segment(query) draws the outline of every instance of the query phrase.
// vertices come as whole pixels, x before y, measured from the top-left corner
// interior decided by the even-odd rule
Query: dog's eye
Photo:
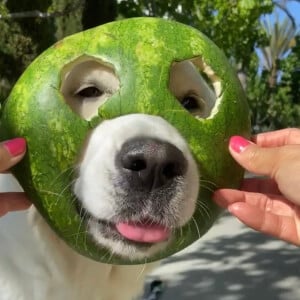
[[[115,73],[113,66],[88,56],[82,56],[64,67],[61,76],[61,85],[60,90],[66,103],[74,112],[84,119],[89,120],[98,115],[99,107],[105,103],[111,96],[117,92],[120,86],[119,80]]]
[[[93,98],[102,96],[105,93],[96,87],[94,86],[89,86],[84,88],[83,88],[76,92],[75,94],[83,98]]]
[[[196,95],[193,95],[189,94],[185,96],[180,100],[181,105],[188,111],[192,114],[192,115],[197,116],[202,113],[205,109],[205,102]]]
[[[207,118],[211,116],[214,107],[221,92],[220,80],[210,68],[205,63],[200,57],[199,57],[179,62],[174,62],[171,66],[169,84],[169,88],[171,92],[184,108],[194,116],[200,118]]]
[[[189,111],[198,110],[196,109],[201,109],[201,104],[200,106],[198,100],[195,96],[191,96],[185,96],[181,101],[181,105],[186,109]]]

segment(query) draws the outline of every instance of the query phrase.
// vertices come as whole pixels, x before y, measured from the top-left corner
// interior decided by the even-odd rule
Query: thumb
[[[273,177],[273,176],[277,169],[277,162],[280,157],[281,153],[280,147],[272,147],[268,148],[259,146],[248,140],[240,136],[234,136],[230,138],[229,146],[229,150],[233,158],[243,167],[250,172],[255,173],[261,175],[267,175]]]
[[[6,171],[7,170],[21,160],[25,153],[26,149],[26,143],[25,139],[21,138],[16,138],[14,139],[5,141],[1,143],[0,144],[0,172]]]

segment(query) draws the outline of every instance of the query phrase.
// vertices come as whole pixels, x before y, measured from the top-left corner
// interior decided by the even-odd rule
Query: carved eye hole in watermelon
[[[221,94],[221,85],[219,79],[208,65],[206,65],[200,57],[195,58],[178,62],[174,62],[171,66],[169,82],[169,88],[171,92],[186,110],[190,112],[194,116],[200,118],[209,118],[213,116],[216,107],[219,101],[218,101]]]
[[[119,89],[119,80],[115,74],[114,70],[111,66],[100,61],[87,56],[83,56],[68,65],[63,69],[61,81],[61,91],[67,104],[71,107],[72,110],[83,118],[89,120],[98,114],[98,108]]]

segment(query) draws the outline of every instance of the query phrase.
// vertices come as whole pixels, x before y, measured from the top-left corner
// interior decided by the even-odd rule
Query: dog
[[[73,186],[73,191],[78,201],[78,210],[89,234],[98,245],[109,250],[112,255],[117,255],[128,260],[146,260],[166,248],[172,239],[172,231],[185,225],[193,216],[200,187],[199,180],[201,173],[185,140],[181,135],[170,123],[158,116],[143,114],[131,114],[104,121],[92,130],[84,145],[76,167],[77,173]],[[129,300],[138,299],[143,290],[145,278],[160,262],[135,265],[114,265],[94,261],[77,253],[55,234],[33,205],[28,212],[11,213],[0,219],[0,300]],[[112,68],[96,60],[85,58],[65,68],[62,78],[61,92],[70,108],[83,118],[89,120],[97,115],[98,107],[119,89],[119,81]],[[201,118],[209,117],[216,102],[216,93],[202,77],[193,60],[173,63],[171,67],[169,87],[170,91],[190,113]],[[14,183],[11,187],[12,177],[1,177],[1,190],[17,190]]]

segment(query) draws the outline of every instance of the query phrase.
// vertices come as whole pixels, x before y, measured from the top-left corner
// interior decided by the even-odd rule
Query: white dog
[[[195,210],[199,186],[199,171],[186,142],[175,128],[162,118],[143,114],[134,114],[120,117],[103,122],[95,128],[87,140],[83,154],[78,167],[78,172],[73,189],[78,201],[79,211],[89,233],[100,247],[106,247],[111,253],[131,260],[147,258],[166,248],[172,239],[172,229],[181,227],[191,219]],[[120,266],[100,263],[79,255],[67,246],[52,230],[45,222],[33,206],[28,213],[12,213],[0,219],[0,300],[128,300],[137,299],[143,290],[144,278],[156,264]],[[83,118],[89,119],[96,115],[98,107],[112,94],[118,90],[119,82],[112,69],[96,61],[86,58],[67,67],[62,80],[61,90],[69,106]],[[187,61],[180,63],[175,63],[171,69],[169,86],[171,91],[187,110],[200,117],[209,117],[216,101],[216,93],[206,84],[192,62]],[[15,189],[9,186],[12,180],[1,176],[1,191]]]

